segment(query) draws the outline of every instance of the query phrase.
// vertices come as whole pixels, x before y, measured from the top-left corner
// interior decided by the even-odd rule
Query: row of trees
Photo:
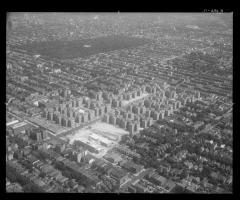
[[[191,153],[197,153],[195,154],[200,155],[209,159],[213,161],[215,161],[226,165],[230,165],[231,167],[232,163],[232,159],[226,156],[222,156],[214,154],[214,152],[212,150],[208,152],[204,151],[201,151],[201,147],[202,145],[187,144],[186,146],[185,146],[187,150]]]
[[[27,144],[27,142],[18,137],[14,136],[15,137],[9,137],[9,139],[10,143],[14,143],[18,144],[19,148],[24,148]]]
[[[73,170],[66,166],[62,163],[57,161],[54,162],[54,167],[62,172],[62,175],[71,179],[76,179],[78,182],[80,184],[86,187],[87,187],[93,183],[85,176]]]
[[[18,173],[17,172],[13,167],[8,164],[6,164],[6,176],[10,181],[11,182],[15,183],[16,182],[20,184],[23,188],[24,193],[25,192],[29,192],[40,193],[44,192],[44,190],[30,181],[30,180]]]
[[[32,154],[37,157],[37,158],[41,160],[44,160],[50,157],[49,156],[47,153],[40,150],[41,151],[37,150],[36,151],[32,151]]]

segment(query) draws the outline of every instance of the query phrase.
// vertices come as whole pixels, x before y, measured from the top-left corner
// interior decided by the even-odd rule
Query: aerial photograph
[[[125,12],[6,12],[6,20],[6,182],[6,193],[162,193],[232,194],[233,163],[233,104],[232,93],[233,71],[233,12]]]

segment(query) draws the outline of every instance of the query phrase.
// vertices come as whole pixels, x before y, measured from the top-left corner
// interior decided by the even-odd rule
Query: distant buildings
[[[232,182],[232,67],[232,37],[231,30],[224,30],[223,25],[213,26],[214,20],[208,25],[208,15],[205,23],[210,28],[204,36],[199,35],[200,25],[181,27],[176,24],[167,28],[160,23],[156,26],[157,19],[139,16],[130,21],[130,16],[124,14],[110,20],[108,15],[90,17],[87,23],[76,16],[54,14],[54,20],[32,14],[14,17],[14,23],[26,30],[21,33],[14,29],[14,34],[10,34],[7,41],[7,80],[6,89],[7,93],[6,104],[7,111],[6,122],[6,161],[7,165],[6,192],[25,192],[31,184],[46,192],[118,192],[161,193],[176,192],[180,187],[182,192],[209,193],[223,193],[231,190]],[[133,40],[132,36],[140,37],[142,42],[148,37],[151,41],[132,48],[117,49],[81,58],[77,57],[78,50],[70,51],[78,39],[117,41],[116,34],[130,45]],[[130,134],[118,143],[122,135],[118,132],[113,133],[90,128],[95,121],[102,121],[124,130]],[[92,133],[71,144],[69,138],[65,140],[64,136],[73,133],[84,127]],[[35,43],[49,54],[47,57],[32,54]],[[70,44],[68,53],[61,49],[60,60],[55,58],[59,52],[56,46]],[[38,25],[44,25],[44,29],[37,29]],[[98,50],[97,46],[88,50]],[[195,22],[191,15],[187,17]],[[96,158],[94,153],[103,158]],[[167,16],[171,22],[171,15]],[[115,44],[111,43],[115,49]]]

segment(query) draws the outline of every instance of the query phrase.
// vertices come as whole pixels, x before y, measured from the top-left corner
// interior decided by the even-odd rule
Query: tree
[[[44,192],[43,189],[42,189],[38,186],[34,184],[30,183],[29,183],[23,186],[23,188],[24,192],[35,193],[43,193]]]
[[[44,178],[45,176],[46,175],[42,172],[40,172],[39,177]]]
[[[174,193],[185,193],[185,189],[182,187],[177,185],[176,188],[175,186],[171,192]]]
[[[46,158],[49,158],[48,154],[42,151],[41,152],[40,150],[39,155],[42,160],[48,159]]]
[[[29,180],[21,175],[16,173],[17,182],[21,184],[22,185],[28,184],[29,182]]]
[[[66,170],[62,170],[62,172],[63,176],[67,177],[71,179],[73,178],[72,175],[72,173],[70,171]]]
[[[15,176],[13,172],[12,174],[12,171],[8,168],[6,168],[6,177],[12,182],[16,182],[17,180],[16,176]]]
[[[211,171],[209,167],[204,166],[202,171],[201,174],[203,177],[208,177]]]
[[[6,166],[6,174],[9,179],[13,181],[11,182],[17,182],[21,184],[22,185],[24,185],[28,183],[29,182],[28,179],[21,175],[17,173],[15,169],[8,164]]]

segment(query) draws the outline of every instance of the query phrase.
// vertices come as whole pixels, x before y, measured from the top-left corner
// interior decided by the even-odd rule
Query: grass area
[[[140,38],[136,38],[120,35],[113,35],[115,36],[101,37],[97,38],[80,40],[72,41],[53,41],[39,42],[41,43],[34,42],[30,44],[24,45],[20,47],[31,52],[54,58],[64,59],[68,59],[80,57],[86,57],[95,54],[121,49],[134,47],[145,44],[152,40]],[[86,44],[88,46],[86,49]]]

